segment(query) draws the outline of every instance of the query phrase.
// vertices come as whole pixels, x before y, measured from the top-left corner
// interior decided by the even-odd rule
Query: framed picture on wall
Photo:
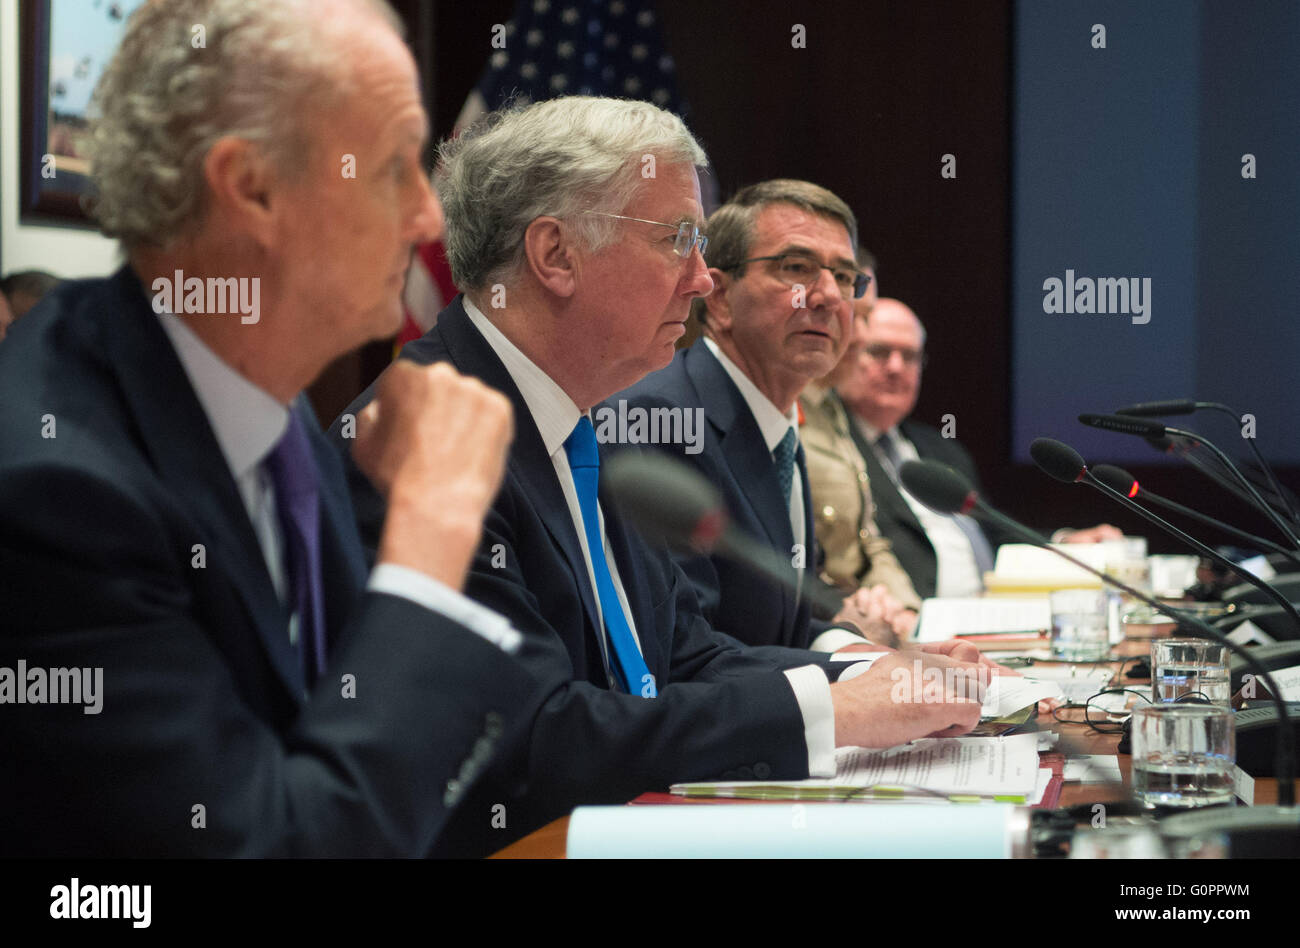
[[[127,18],[144,0],[21,0],[19,12],[20,94],[20,220],[26,223],[55,222],[91,227],[83,198],[90,194],[87,153],[87,111],[93,91],[123,33]]]

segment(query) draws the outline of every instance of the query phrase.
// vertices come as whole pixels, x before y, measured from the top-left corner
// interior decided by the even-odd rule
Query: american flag
[[[646,100],[686,118],[687,104],[677,91],[674,61],[667,51],[652,0],[519,0],[512,18],[504,24],[504,37],[498,32],[481,77],[462,108],[452,134],[458,134],[483,115],[513,99],[523,104],[569,94],[593,95]],[[418,337],[432,327],[437,314],[456,293],[442,243],[435,242],[418,247],[403,296],[408,315],[397,345]]]

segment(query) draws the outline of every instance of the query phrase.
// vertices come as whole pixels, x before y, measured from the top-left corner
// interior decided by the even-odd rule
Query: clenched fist
[[[462,376],[445,362],[425,367],[398,360],[382,374],[375,399],[359,414],[353,454],[357,464],[389,502],[377,561],[415,568],[457,589],[462,586],[481,533],[482,520],[500,486],[513,430],[513,414],[508,399],[474,379]]]

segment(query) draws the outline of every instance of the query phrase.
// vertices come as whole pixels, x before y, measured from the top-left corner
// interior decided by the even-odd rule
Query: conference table
[[[1083,709],[1070,709],[1060,712],[1061,722],[1042,712],[1019,731],[1048,730],[1059,735],[1053,751],[1071,757],[1079,755],[1117,756],[1121,780],[1117,783],[1089,783],[1067,782],[1062,786],[1058,806],[1062,808],[1083,804],[1129,802],[1130,756],[1116,754],[1121,735],[1096,731],[1085,723]],[[565,857],[569,816],[555,820],[524,837],[490,857],[496,859],[556,859]],[[1169,627],[1129,626],[1126,639],[1113,649],[1115,660],[1110,663],[1118,673],[1124,660],[1149,654],[1150,639],[1169,635]],[[1254,778],[1254,805],[1272,804],[1277,802],[1276,780],[1272,778]],[[1128,678],[1124,684],[1135,689],[1149,688],[1149,680]],[[1034,666],[1055,664],[1036,661]],[[829,804],[824,806],[871,804]],[[749,805],[770,805],[763,802]]]

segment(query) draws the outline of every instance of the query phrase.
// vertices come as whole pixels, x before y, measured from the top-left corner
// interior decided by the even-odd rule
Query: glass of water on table
[[[1146,806],[1193,807],[1234,803],[1235,722],[1231,708],[1201,703],[1178,703],[1158,703],[1134,708],[1132,719],[1132,788],[1137,800]]]
[[[1049,595],[1051,614],[1051,651],[1054,659],[1065,661],[1092,662],[1108,659],[1110,651],[1107,595],[1102,588],[1088,589],[1065,589],[1053,591]]]
[[[1204,639],[1183,638],[1153,639],[1151,647],[1152,699],[1156,704],[1180,701],[1198,701],[1225,707],[1230,707],[1231,690],[1226,648],[1222,644]]]

